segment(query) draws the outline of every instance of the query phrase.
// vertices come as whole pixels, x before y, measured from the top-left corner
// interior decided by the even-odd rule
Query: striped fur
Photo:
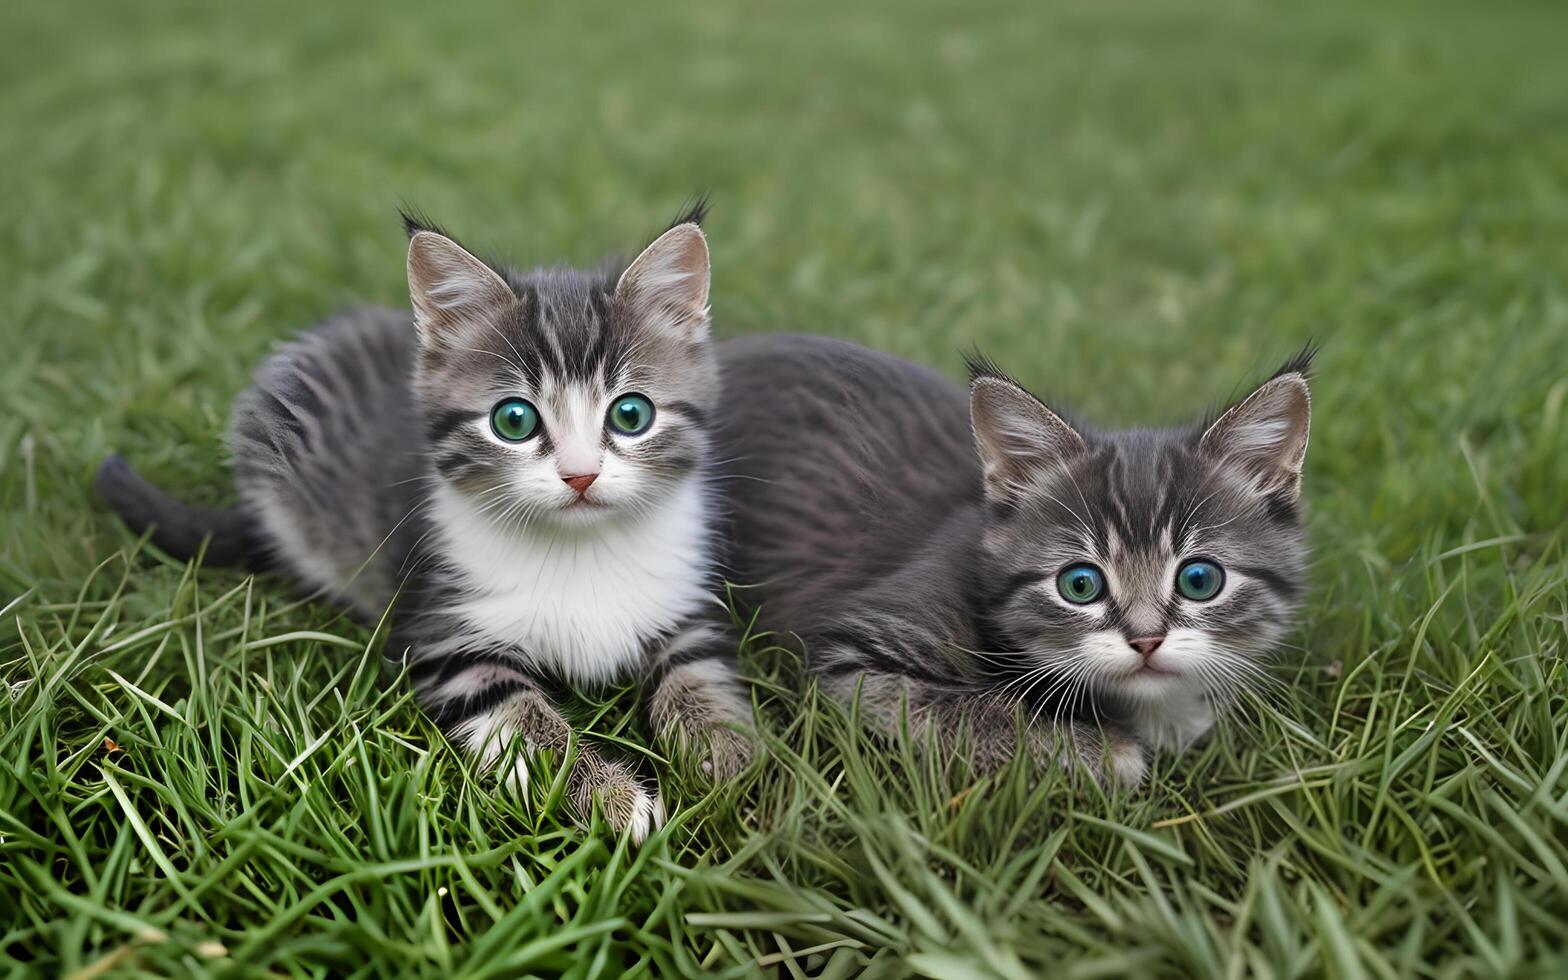
[[[269,357],[234,406],[231,447],[250,564],[281,569],[371,619],[397,600],[386,655],[408,664],[418,698],[451,739],[526,787],[528,749],[567,750],[571,728],[547,697],[552,682],[589,686],[631,675],[645,678],[651,723],[673,741],[703,749],[708,772],[728,778],[750,761],[749,710],[736,676],[727,614],[718,599],[710,418],[718,401],[720,379],[707,325],[708,256],[698,206],[625,268],[505,270],[482,262],[437,228],[410,219],[409,279],[414,314],[359,309],[328,320]],[[579,743],[567,789],[583,815],[599,805],[613,825],[642,838],[663,818],[661,801],[631,768]],[[520,397],[536,407],[541,428],[522,441],[504,439],[490,424],[496,405]],[[625,433],[609,425],[610,405],[631,392],[654,405],[647,430]],[[165,501],[158,521],[179,516],[178,504]],[[200,542],[199,527],[179,539]]]
[[[730,342],[721,352],[725,391],[755,393],[723,411],[717,431],[731,520],[730,561],[768,627],[800,638],[819,683],[887,731],[903,727],[948,749],[963,743],[978,766],[995,766],[1023,748],[1044,761],[1078,760],[1103,780],[1138,782],[1150,746],[1183,747],[1203,735],[1242,684],[1256,681],[1288,626],[1305,583],[1306,551],[1298,494],[1307,413],[1305,363],[1294,363],[1209,427],[1101,432],[1074,427],[996,369],[977,364],[970,394],[924,368],[851,345],[819,338],[777,336]],[[1176,594],[1175,569],[1194,555],[1222,563],[1228,584],[1212,601],[1197,603]],[[1057,573],[1077,562],[1094,562],[1110,581],[1107,598],[1074,606],[1057,590]],[[1165,637],[1146,665],[1128,641]]]

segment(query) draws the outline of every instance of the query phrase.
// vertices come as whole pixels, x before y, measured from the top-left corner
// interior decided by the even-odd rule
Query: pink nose
[[[1128,644],[1139,652],[1144,660],[1148,660],[1160,648],[1165,636],[1151,636],[1127,640]]]
[[[597,477],[596,473],[582,475],[562,476],[562,480],[579,495],[585,494]]]

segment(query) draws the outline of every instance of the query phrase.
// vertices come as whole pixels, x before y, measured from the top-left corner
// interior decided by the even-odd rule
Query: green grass
[[[0,270],[0,754],[0,972],[319,975],[716,974],[1495,976],[1568,972],[1568,556],[1568,118],[1560,4],[1202,2],[861,4],[407,4],[360,13],[289,0],[265,4],[7,4],[0,16]],[[701,189],[714,193],[715,314],[723,335],[784,328],[842,335],[958,372],[958,349],[976,343],[1030,383],[1108,423],[1181,419],[1253,378],[1310,336],[1322,342],[1307,481],[1316,554],[1311,601],[1283,662],[1278,702],[1234,719],[1205,750],[1161,762],[1144,792],[1108,799],[1033,771],[980,781],[869,747],[799,684],[798,666],[759,638],[747,653],[771,759],[740,784],[710,798],[646,749],[623,694],[591,726],[662,776],[675,819],[647,848],[572,826],[545,780],[528,804],[509,801],[451,751],[382,669],[373,634],[269,581],[177,565],[138,549],[89,493],[96,460],[118,448],[158,479],[219,501],[228,487],[220,436],[228,402],[270,344],[343,304],[405,301],[396,206],[413,201],[470,241],[532,263],[635,247]]]

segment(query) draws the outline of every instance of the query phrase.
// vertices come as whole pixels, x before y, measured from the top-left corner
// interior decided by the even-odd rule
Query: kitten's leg
[[[525,751],[518,754],[504,778],[509,787],[520,794],[526,789],[529,775],[527,754],[545,747],[564,759],[571,737],[570,725],[531,676],[503,654],[465,654],[415,660],[412,671],[417,699],[450,739],[477,756],[486,768],[496,768],[515,741],[522,741]],[[615,832],[627,831],[639,843],[664,820],[663,803],[626,762],[605,757],[591,745],[580,740],[567,782],[567,796],[585,821],[596,801]]]
[[[670,742],[683,753],[700,746],[705,752],[702,770],[716,782],[732,779],[750,764],[754,753],[751,704],[732,664],[736,648],[727,631],[714,624],[698,624],[681,631],[654,652],[645,684],[651,725],[659,738]]]
[[[942,651],[920,649],[933,639],[912,634],[906,622],[860,620],[832,632],[811,650],[814,670],[825,692],[848,708],[858,704],[861,718],[885,735],[898,736],[907,724],[913,747],[922,748],[933,743],[945,756],[966,745],[976,768],[988,772],[1006,763],[1019,751],[1021,731],[1025,749],[1037,760],[1086,769],[1103,784],[1140,785],[1147,771],[1143,747],[1131,734],[1073,723],[1026,722],[1025,706],[1015,697],[979,686],[939,669],[946,659]]]

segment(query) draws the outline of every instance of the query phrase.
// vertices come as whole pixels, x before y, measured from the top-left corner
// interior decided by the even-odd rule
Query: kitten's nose
[[[1139,652],[1143,659],[1147,661],[1160,647],[1165,637],[1161,636],[1150,636],[1127,640],[1128,644]]]
[[[562,481],[572,488],[579,495],[584,494],[594,482],[599,474],[596,473],[561,477]]]

